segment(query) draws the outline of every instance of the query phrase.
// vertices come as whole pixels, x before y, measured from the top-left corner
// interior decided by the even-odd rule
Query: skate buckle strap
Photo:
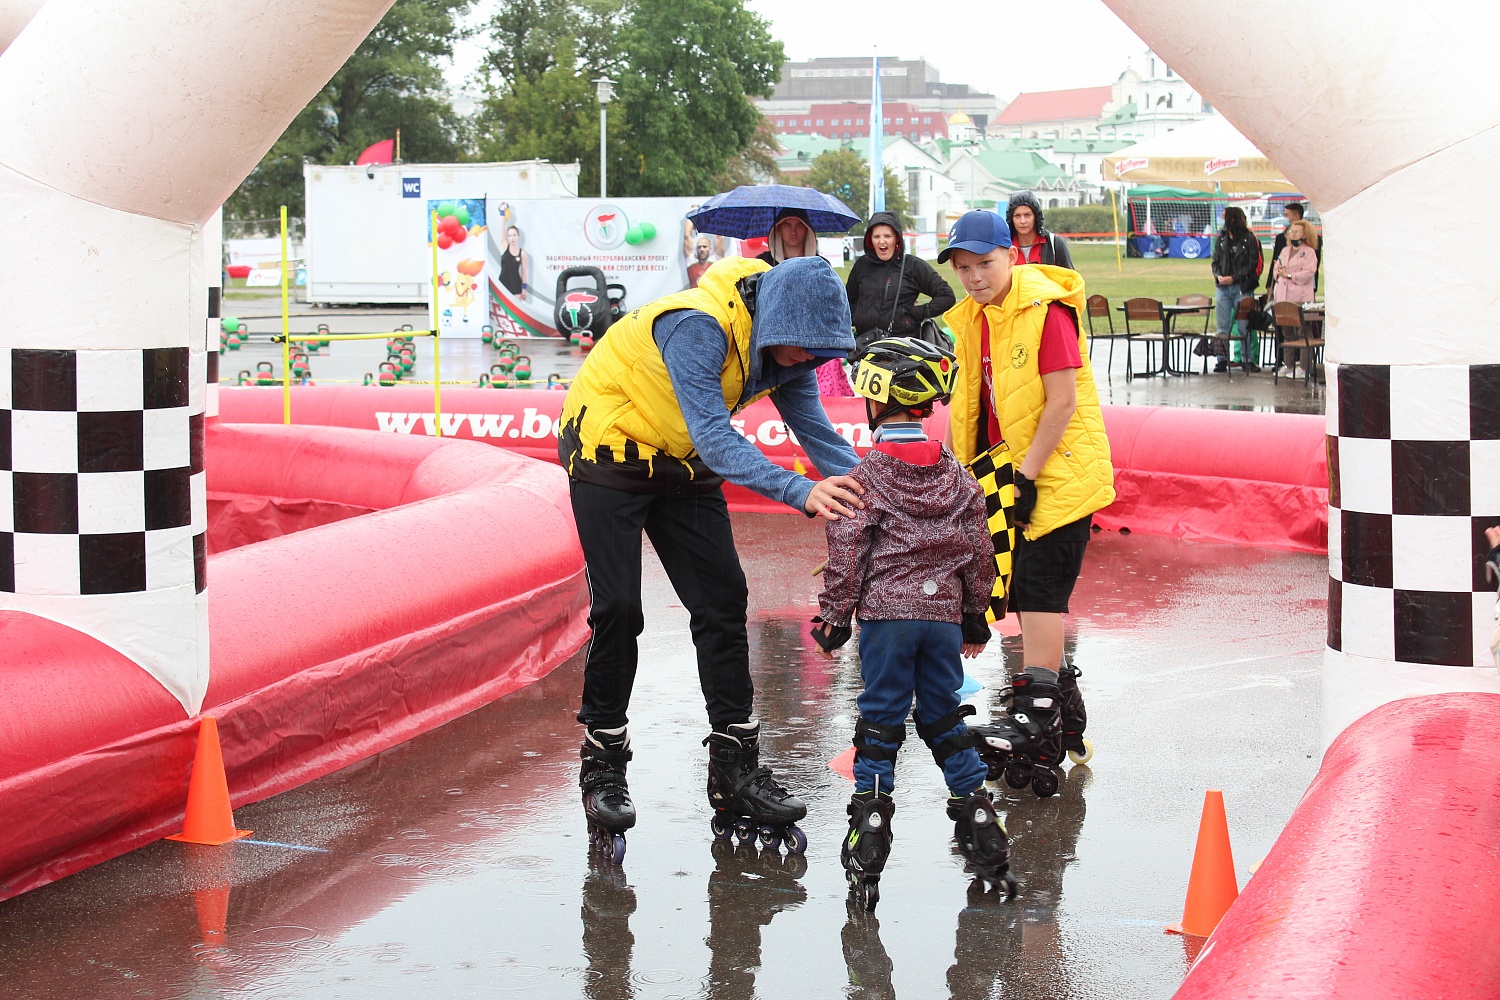
[[[968,731],[941,740],[942,735],[963,723],[964,719],[978,713],[974,706],[960,705],[957,709],[930,723],[924,723],[918,718],[916,724],[918,734],[930,748],[935,761],[940,767],[944,765],[947,759],[963,751],[975,747],[974,735]]]
[[[583,760],[596,762],[607,768],[615,770],[624,770],[625,765],[633,759],[633,750],[612,750],[600,747],[586,739],[579,755]]]
[[[860,716],[857,722],[852,742],[856,749],[856,755],[875,761],[892,761],[896,760],[900,744],[904,742],[906,730],[904,725],[889,725],[878,723]],[[897,750],[874,744],[870,740],[897,743]]]

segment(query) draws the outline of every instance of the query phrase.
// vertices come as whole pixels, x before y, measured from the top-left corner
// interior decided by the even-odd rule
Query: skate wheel
[[[608,853],[608,859],[615,865],[622,865],[626,854],[626,841],[624,836],[620,834],[614,834],[607,843]]]
[[[1007,898],[1012,900],[1016,897],[1018,889],[1016,880],[1011,872],[1007,871],[1002,875],[1001,880],[1004,886]]]
[[[747,820],[740,820],[735,823],[734,830],[735,835],[739,841],[743,842],[751,839],[755,833],[755,829]]]
[[[1026,768],[1018,766],[1006,767],[1003,776],[1005,784],[1013,789],[1020,790],[1026,788],[1031,781],[1031,777]]]
[[[870,883],[865,886],[864,897],[864,908],[866,912],[874,912],[880,898],[879,883]]]
[[[758,832],[758,836],[761,847],[767,849],[774,849],[779,847],[782,838],[780,832],[771,826],[761,826]]]
[[[1069,750],[1068,756],[1072,763],[1076,765],[1086,765],[1092,758],[1094,754],[1094,746],[1090,740],[1084,737],[1083,742],[1084,749],[1082,754],[1075,750]]]
[[[1056,774],[1048,768],[1034,772],[1031,782],[1034,793],[1039,797],[1044,798],[1052,796],[1057,792],[1059,785],[1059,780]]]
[[[726,840],[730,838],[733,832],[733,828],[716,812],[711,818],[710,823],[711,832],[715,840]]]
[[[794,855],[801,855],[805,853],[808,843],[807,835],[797,825],[787,827],[782,839],[789,854]]]

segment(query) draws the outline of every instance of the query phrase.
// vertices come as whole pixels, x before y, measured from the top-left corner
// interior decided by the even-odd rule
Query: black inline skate
[[[1094,754],[1093,743],[1084,737],[1087,721],[1086,711],[1077,680],[1083,674],[1065,657],[1058,672],[1061,697],[1061,717],[1063,748],[1074,765],[1086,765]]]
[[[875,790],[854,793],[847,807],[849,826],[841,851],[841,861],[846,871],[851,902],[862,905],[865,911],[873,913],[879,901],[879,881],[892,848],[893,834],[890,826],[895,806],[889,794],[879,792],[878,780]]]
[[[590,848],[600,859],[616,865],[623,863],[626,850],[625,832],[635,825],[636,813],[630,797],[626,777],[626,767],[633,755],[629,748],[629,733],[622,727],[616,730],[587,729],[580,749],[581,765],[579,781],[585,815],[588,825]]]
[[[947,814],[955,823],[955,840],[975,877],[974,885],[982,891],[1004,887],[1008,898],[1014,898],[1017,891],[1016,881],[1009,869],[1009,844],[1006,832],[987,791],[982,788],[965,797],[950,796],[947,803]]]
[[[1011,686],[1000,696],[1009,703],[1007,717],[990,725],[970,725],[975,747],[987,765],[990,781],[1003,775],[1006,784],[1015,789],[1023,789],[1029,784],[1038,797],[1049,797],[1058,790],[1058,777],[1054,769],[1060,766],[1064,754],[1063,693],[1056,672],[1045,668],[1031,667],[1012,677]],[[1082,702],[1073,680],[1072,688],[1081,716]]]
[[[759,722],[729,725],[726,732],[712,732],[703,742],[709,748],[708,799],[713,811],[711,830],[716,839],[726,839],[734,834],[743,842],[758,834],[762,847],[773,848],[784,842],[789,853],[802,854],[807,846],[806,834],[796,825],[807,813],[806,804],[785,790],[759,759]]]

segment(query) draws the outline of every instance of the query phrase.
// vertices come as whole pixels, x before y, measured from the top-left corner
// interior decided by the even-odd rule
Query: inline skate
[[[580,750],[581,764],[579,780],[591,851],[604,861],[617,865],[623,862],[626,851],[625,832],[635,825],[636,815],[626,780],[626,767],[633,755],[629,748],[629,737],[625,727],[613,730],[587,728]]]
[[[1009,842],[1005,831],[988,792],[981,788],[967,796],[950,796],[947,802],[947,814],[955,823],[955,840],[975,877],[974,885],[982,891],[1004,887],[1007,898],[1015,898],[1018,884],[1009,870]]]
[[[803,854],[807,845],[806,834],[796,825],[807,813],[806,805],[779,784],[768,767],[759,764],[759,722],[729,725],[726,732],[712,732],[702,741],[709,749],[707,796],[714,813],[711,819],[711,830],[715,839],[724,840],[735,834],[742,843],[758,835],[762,847],[773,848],[783,842],[790,854]]]
[[[880,792],[878,784],[874,790],[854,793],[847,807],[849,826],[841,851],[841,861],[846,871],[851,902],[861,904],[866,912],[873,912],[880,900],[879,881],[892,847],[893,836],[891,825],[895,806],[889,794]]]
[[[1031,786],[1036,795],[1045,798],[1056,793],[1059,779],[1054,769],[1060,766],[1064,752],[1063,693],[1056,672],[1045,668],[1030,667],[1012,677],[1011,686],[1000,696],[1009,702],[1007,717],[993,724],[970,726],[975,748],[987,765],[990,781],[1003,775],[1005,783],[1016,790]],[[1082,704],[1074,679],[1070,678],[1081,716]],[[1081,741],[1081,725],[1077,735]]]
[[[1077,680],[1083,674],[1065,657],[1058,671],[1061,700],[1061,718],[1063,747],[1072,763],[1079,765],[1087,764],[1094,754],[1093,743],[1084,737],[1087,721],[1086,711]]]

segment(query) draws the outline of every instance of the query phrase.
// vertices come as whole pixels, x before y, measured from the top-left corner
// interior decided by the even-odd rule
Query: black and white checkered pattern
[[[203,459],[206,352],[185,347],[138,350],[77,350],[0,349],[0,592],[60,595],[119,594],[191,585],[200,593],[205,587],[206,482]]]
[[[1329,364],[1328,447],[1330,481],[1330,583],[1328,646],[1348,654],[1408,663],[1465,666],[1491,662],[1488,646],[1494,620],[1495,593],[1485,580],[1483,558],[1488,549],[1482,529],[1500,524],[1500,365],[1405,366]]]
[[[217,418],[219,414],[219,377],[222,288],[216,285],[210,285],[208,289],[208,307],[205,334],[206,355],[205,359],[206,367],[205,378],[207,390],[204,412],[207,418]]]

